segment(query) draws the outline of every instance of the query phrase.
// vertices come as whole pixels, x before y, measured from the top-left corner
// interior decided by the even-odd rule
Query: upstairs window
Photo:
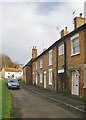
[[[37,69],[37,61],[36,63],[36,71]]]
[[[40,59],[40,68],[42,68],[42,59]]]
[[[78,35],[76,36],[71,38],[71,55],[75,55],[80,53],[80,48],[79,39]]]
[[[64,53],[64,44],[61,44],[58,49],[59,49],[59,55],[63,55]]]
[[[50,50],[49,53],[49,65],[52,65],[52,50]]]

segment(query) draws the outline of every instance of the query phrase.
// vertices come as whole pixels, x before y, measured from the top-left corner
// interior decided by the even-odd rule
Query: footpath
[[[43,97],[53,101],[59,103],[59,105],[69,110],[70,110],[80,113],[82,117],[86,118],[86,102],[85,104],[86,101],[85,100],[81,100],[77,97],[75,97],[77,96],[73,97],[70,95],[66,95],[68,96],[63,95],[60,93],[55,93],[49,90],[45,89],[42,88],[38,86],[32,85],[21,84],[21,86],[28,90],[37,94]]]

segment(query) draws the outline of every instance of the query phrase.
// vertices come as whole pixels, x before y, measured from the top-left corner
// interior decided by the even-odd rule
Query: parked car
[[[19,82],[20,80],[21,82],[21,78],[17,78]]]
[[[20,89],[20,85],[18,81],[18,79],[11,79],[7,81],[7,85],[9,89]]]

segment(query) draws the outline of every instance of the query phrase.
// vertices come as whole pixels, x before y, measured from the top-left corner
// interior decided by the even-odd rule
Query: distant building
[[[12,68],[3,68],[2,71],[2,77],[5,78],[12,78],[10,77],[17,78],[22,77],[23,73],[24,72],[20,69]]]

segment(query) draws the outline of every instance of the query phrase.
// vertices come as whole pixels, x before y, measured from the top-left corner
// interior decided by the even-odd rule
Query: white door
[[[72,94],[77,95],[79,95],[79,77],[76,72],[75,70],[73,73],[72,71]]]
[[[44,88],[46,88],[46,70],[44,73]]]
[[[36,76],[36,86],[38,84],[37,77],[37,73]]]

